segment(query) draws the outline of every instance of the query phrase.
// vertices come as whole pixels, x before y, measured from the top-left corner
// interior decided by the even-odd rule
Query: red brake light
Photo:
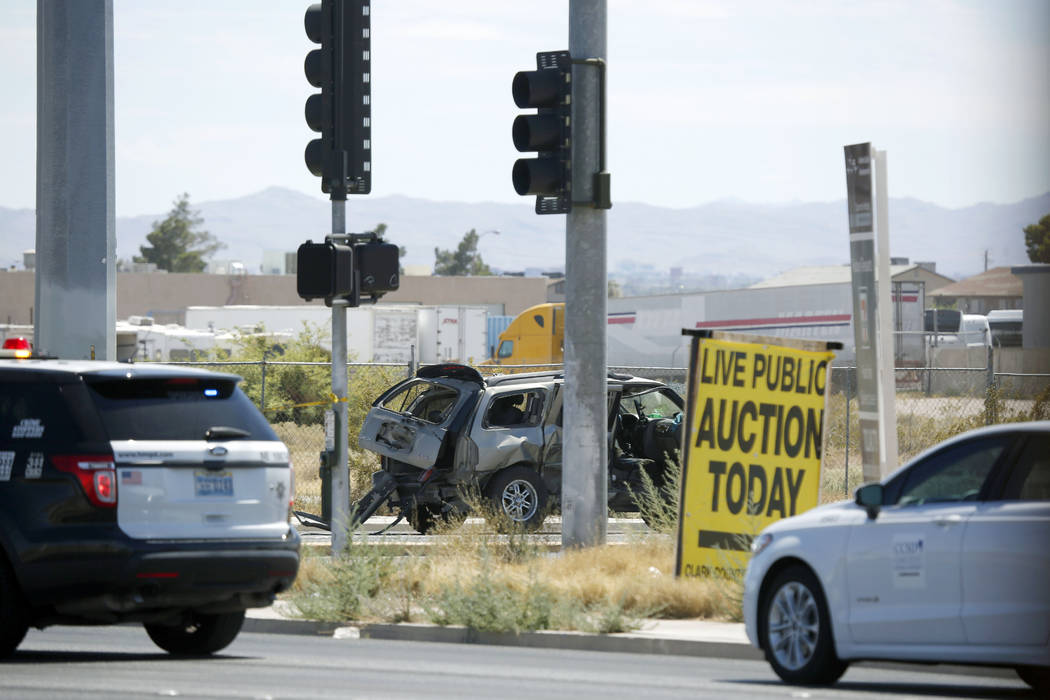
[[[115,507],[117,502],[117,485],[113,455],[53,455],[50,460],[58,470],[75,475],[91,504],[99,507],[110,508]]]
[[[111,504],[116,502],[116,494],[115,471],[106,469],[94,472],[94,482],[95,492],[98,498],[102,503]]]

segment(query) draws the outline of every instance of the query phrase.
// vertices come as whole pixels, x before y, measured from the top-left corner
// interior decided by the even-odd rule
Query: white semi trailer
[[[348,350],[355,361],[408,363],[412,359],[425,363],[452,361],[479,362],[487,357],[487,308],[483,306],[451,305],[435,306],[379,304],[348,309]],[[331,325],[331,310],[325,306],[305,305],[285,306],[193,306],[186,309],[186,327],[214,332],[259,331],[296,335],[308,324],[328,331]],[[330,339],[324,346],[330,348]]]
[[[752,288],[700,293],[659,295],[609,299],[607,303],[607,361],[609,365],[681,367],[687,365],[689,339],[682,335],[682,329],[721,330],[841,342],[844,349],[836,354],[836,363],[851,364],[855,358],[852,322],[852,296],[849,282]],[[921,366],[924,361],[923,321],[924,285],[920,282],[894,282],[892,296],[896,360],[897,366]]]

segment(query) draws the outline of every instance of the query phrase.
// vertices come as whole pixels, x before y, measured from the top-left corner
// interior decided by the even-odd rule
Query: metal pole
[[[847,496],[849,492],[849,462],[850,440],[850,428],[851,412],[850,408],[851,394],[851,372],[849,367],[844,367],[843,370],[846,374],[845,383],[845,398],[846,402],[845,413],[846,418],[845,435],[845,441],[846,445],[845,452],[845,478],[844,489]]]
[[[348,302],[344,299],[335,299],[332,303],[332,334],[331,389],[335,399],[334,408],[334,432],[335,460],[331,471],[332,557],[338,557],[346,555],[349,534],[348,436],[347,390],[348,386],[347,367],[347,312]],[[332,234],[346,234],[346,201],[333,199],[332,204]]]
[[[260,399],[260,406],[261,410],[265,415],[266,407],[266,403],[265,399],[266,395],[266,366],[267,352],[264,350],[261,365],[261,376]]]
[[[880,478],[885,477],[898,467],[898,445],[896,419],[896,391],[894,341],[892,320],[888,210],[888,179],[886,150],[874,150],[876,195],[875,201],[876,215],[877,288],[879,300],[876,308],[878,315],[878,350],[876,355],[878,368],[880,398],[879,402],[880,440],[879,460]]]
[[[989,345],[987,349],[986,380],[985,392],[986,402],[985,421],[986,425],[991,425],[998,422],[995,386],[994,357],[994,353],[993,348]]]
[[[607,533],[607,474],[606,301],[606,211],[575,203],[566,222],[565,412],[565,432],[562,483],[562,548],[604,544]],[[600,118],[599,112],[601,65],[575,65],[573,72],[572,103],[572,200],[577,203],[593,199],[593,175],[599,170]],[[569,0],[569,50],[573,59],[606,59],[606,0]]]

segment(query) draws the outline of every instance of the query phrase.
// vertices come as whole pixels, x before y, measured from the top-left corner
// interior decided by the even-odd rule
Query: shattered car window
[[[673,418],[682,410],[661,388],[655,388],[649,391],[624,397],[621,402],[621,412],[636,415],[640,417],[650,419]]]
[[[407,384],[399,391],[388,397],[381,405],[385,409],[406,415],[410,415],[430,423],[439,424],[445,421],[457,401],[458,394],[453,388],[426,381],[418,381]]]
[[[502,427],[533,426],[538,425],[541,419],[544,400],[544,392],[537,390],[506,394],[492,401],[486,414],[484,427]]]

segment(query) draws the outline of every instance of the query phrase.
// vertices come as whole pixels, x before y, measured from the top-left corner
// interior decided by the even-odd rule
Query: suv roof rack
[[[564,379],[564,369],[526,373],[499,375],[491,376],[486,379],[486,383],[490,386],[506,383],[520,381],[526,381],[544,378],[559,379]],[[633,375],[621,372],[607,371],[607,378],[619,381],[626,381],[640,378]]]
[[[547,378],[554,379],[564,379],[564,370],[558,369],[524,373],[497,375],[489,376],[486,381],[489,386],[497,385],[507,383],[528,381]]]

